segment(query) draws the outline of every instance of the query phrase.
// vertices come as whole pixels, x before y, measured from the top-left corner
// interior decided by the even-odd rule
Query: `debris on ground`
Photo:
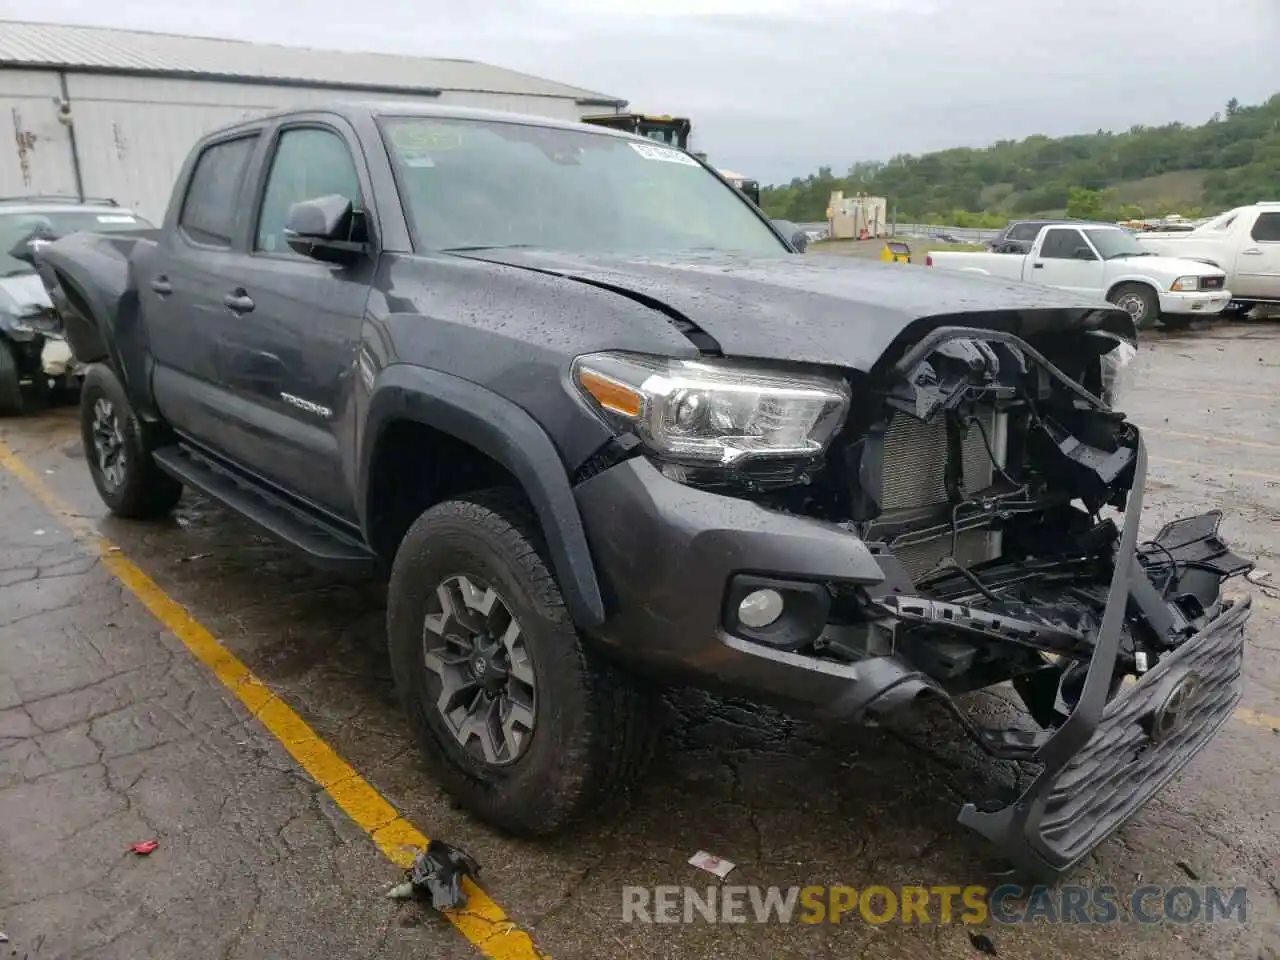
[[[716,856],[705,851],[697,851],[687,862],[692,865],[724,880],[730,872],[735,869],[736,864],[726,859]]]
[[[406,872],[406,879],[388,892],[387,897],[393,899],[407,899],[429,895],[433,908],[438,911],[450,910],[465,906],[468,898],[462,888],[462,881],[465,876],[477,881],[481,869],[478,863],[467,853],[443,841],[431,839],[426,850],[419,854],[410,870]]]
[[[993,957],[999,956],[993,942],[987,935],[983,934],[970,932],[969,937],[970,942],[973,947],[980,952]]]
[[[147,856],[156,850],[160,844],[155,840],[146,840],[130,845],[129,850],[134,853],[141,856]]]
[[[1246,579],[1256,584],[1269,579],[1271,575],[1270,571],[1256,569],[1246,574]]]
[[[1179,860],[1174,863],[1188,878],[1194,881],[1199,881],[1201,876],[1191,867],[1187,861],[1183,860]]]
[[[0,943],[8,943],[9,939],[7,935],[2,931],[0,931]]]
[[[213,555],[209,553],[199,553],[180,558],[177,562],[182,563],[197,561],[211,557]]]

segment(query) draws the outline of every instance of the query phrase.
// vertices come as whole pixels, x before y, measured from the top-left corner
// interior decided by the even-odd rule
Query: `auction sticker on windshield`
[[[698,166],[697,161],[688,155],[678,150],[656,145],[637,143],[631,143],[630,146],[641,156],[649,160],[677,163],[692,166]]]

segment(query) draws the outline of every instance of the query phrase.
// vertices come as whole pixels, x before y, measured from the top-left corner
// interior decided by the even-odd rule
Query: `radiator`
[[[882,489],[882,508],[886,513],[902,509],[944,505],[948,503],[946,484],[947,430],[943,416],[927,423],[899,412],[891,421],[884,438]],[[971,494],[991,485],[996,475],[982,432],[971,422],[962,443],[962,460],[965,491]],[[895,554],[913,576],[918,577],[938,565],[952,551],[950,534],[935,540],[894,549]],[[955,560],[966,565],[997,557],[1000,549],[999,533],[978,530],[962,532],[957,539]],[[1007,442],[1007,417],[988,408],[976,414],[998,463],[1003,467]]]

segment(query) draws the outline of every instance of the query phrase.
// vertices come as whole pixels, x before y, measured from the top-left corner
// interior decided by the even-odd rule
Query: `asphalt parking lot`
[[[802,723],[748,706],[682,693],[671,695],[671,729],[651,774],[630,808],[556,841],[536,844],[506,840],[455,809],[423,772],[395,702],[384,648],[381,587],[337,582],[315,573],[216,508],[190,495],[168,523],[136,524],[107,519],[82,462],[74,408],[0,423],[0,926],[0,956],[126,958],[501,957],[599,958],[981,958],[1223,958],[1280,957],[1280,496],[1280,324],[1258,322],[1148,338],[1141,350],[1139,387],[1126,410],[1146,432],[1152,456],[1146,522],[1152,530],[1179,514],[1220,505],[1234,546],[1275,574],[1275,591],[1236,581],[1254,594],[1244,698],[1235,718],[1171,786],[1069,878],[1072,884],[1246,887],[1246,922],[984,925],[981,938],[961,924],[871,924],[851,913],[840,924],[623,923],[623,887],[716,883],[685,862],[697,849],[737,862],[732,883],[767,885],[995,885],[989,850],[954,821],[962,801],[1018,780],[1019,771],[979,756],[952,724],[929,716],[891,729],[840,729]],[[484,898],[451,924],[422,905],[385,898],[423,834],[462,846],[483,865]],[[146,857],[126,852],[130,844],[154,838],[160,846]],[[988,694],[973,709],[1001,709]]]

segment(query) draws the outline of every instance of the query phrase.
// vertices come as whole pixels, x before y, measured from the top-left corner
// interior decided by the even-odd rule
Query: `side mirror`
[[[287,212],[284,230],[286,240],[291,249],[301,255],[324,262],[343,264],[353,263],[366,252],[367,246],[362,240],[355,239],[357,222],[361,215],[355,210],[351,200],[336,194],[299,202],[292,205]]]
[[[39,249],[57,238],[52,234],[43,229],[38,229],[19,240],[7,253],[10,257],[33,266],[37,266],[36,256]]]
[[[1076,247],[1073,253],[1073,258],[1078,260],[1087,261],[1094,261],[1096,258],[1092,250],[1088,247],[1084,246]]]
[[[794,223],[784,220],[772,220],[773,225],[791,244],[800,254],[805,252],[809,242],[808,234]]]

